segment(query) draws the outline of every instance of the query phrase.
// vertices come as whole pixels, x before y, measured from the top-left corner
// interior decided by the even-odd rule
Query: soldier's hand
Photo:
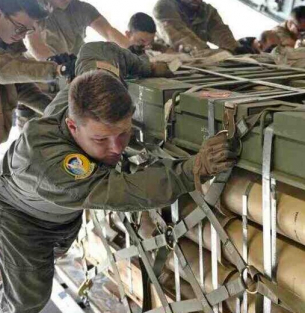
[[[199,152],[196,156],[193,171],[194,176],[213,176],[217,174],[227,170],[235,165],[237,160],[237,153],[234,149],[232,142],[227,139],[227,134],[223,132],[215,136],[208,139],[205,143],[201,148]]]
[[[46,60],[51,61],[52,61],[60,65],[73,61],[75,61],[77,57],[73,54],[63,53],[61,54],[55,55],[50,57]]]
[[[71,61],[64,63],[61,65],[60,66],[60,75],[65,77],[68,82],[71,82],[75,77],[75,64],[76,60],[71,60]]]
[[[155,63],[151,63],[151,68],[152,76],[155,77],[165,77],[170,78],[174,76],[173,71],[172,73],[168,66],[166,62],[153,62]]]

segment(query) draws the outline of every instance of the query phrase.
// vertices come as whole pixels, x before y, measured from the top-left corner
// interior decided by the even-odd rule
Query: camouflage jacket
[[[222,49],[233,51],[239,46],[228,26],[224,24],[216,9],[209,4],[203,2],[198,10],[191,15],[184,10],[182,5],[175,0],[159,0],[155,5],[153,13],[157,21],[161,36],[167,44],[168,44],[177,51],[181,48],[181,46],[190,48],[190,50],[203,50],[209,48],[206,42],[210,42]]]
[[[273,29],[278,36],[280,40],[280,45],[284,47],[289,47],[294,48],[298,38],[297,37],[296,35],[290,32],[287,26],[287,21],[282,24],[278,25]]]
[[[129,77],[149,77],[151,74],[151,65],[147,57],[139,56],[132,53],[128,50],[120,47],[115,43],[100,41],[102,42],[92,42],[84,44],[81,48],[78,55],[75,66],[75,75],[78,76],[91,70],[103,69],[113,73],[122,79]],[[45,111],[45,115],[51,115],[60,110],[65,106],[67,106],[67,89],[65,92],[58,94],[54,100],[58,99],[62,99],[58,101],[52,101]]]
[[[31,120],[26,126],[22,134],[10,147],[5,155],[0,168],[0,189],[1,201],[16,209],[43,220],[60,223],[65,223],[78,217],[83,209],[101,209],[125,211],[137,211],[166,206],[172,203],[181,195],[194,189],[192,169],[194,164],[194,157],[184,160],[168,160],[158,161],[151,166],[132,174],[125,172],[119,172],[114,168],[97,162],[89,156],[76,144],[67,127],[65,122],[68,112],[68,87],[59,93],[47,109],[43,118]],[[98,61],[102,60],[118,66],[123,76],[148,74],[148,61],[143,61],[132,53],[113,44],[105,43],[92,43],[81,49],[77,66],[78,74],[98,68]],[[81,165],[76,172],[70,165],[78,161]]]
[[[16,108],[17,102],[22,103],[31,108],[35,111],[42,114],[46,106],[50,103],[51,99],[46,94],[42,93],[38,87],[31,82],[41,82],[54,80],[56,76],[56,64],[52,62],[38,62],[34,60],[29,60],[23,57],[21,53],[25,52],[25,48],[22,42],[16,43],[10,46],[0,41],[0,125],[0,143],[1,143],[7,140],[12,124],[12,111]]]

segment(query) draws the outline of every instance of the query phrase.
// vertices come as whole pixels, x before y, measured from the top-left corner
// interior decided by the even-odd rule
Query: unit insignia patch
[[[93,172],[96,166],[96,164],[92,162],[90,162],[88,158],[85,156],[81,154],[70,154],[65,157],[63,164],[64,170],[75,178],[75,180],[84,179],[90,176]]]

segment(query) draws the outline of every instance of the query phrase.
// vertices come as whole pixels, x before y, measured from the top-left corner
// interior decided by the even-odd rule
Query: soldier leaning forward
[[[96,8],[87,2],[76,0],[40,0],[47,4],[51,11],[48,19],[40,21],[36,31],[28,36],[29,46],[30,51],[38,60],[44,60],[54,55],[65,53],[77,55],[81,47],[85,43],[86,31],[87,27],[90,27],[107,40],[116,43],[125,48],[129,46],[129,40],[109,23],[105,17],[100,14]]]
[[[1,165],[0,188],[0,241],[1,245],[0,268],[3,281],[1,288],[1,309],[5,312],[40,312],[50,297],[54,270],[54,254],[67,250],[77,235],[81,222],[82,209],[101,209],[119,211],[138,211],[161,207],[171,204],[181,195],[195,189],[193,170],[200,174],[203,180],[232,166],[235,162],[235,153],[231,151],[225,136],[212,137],[196,156],[186,159],[158,161],[151,166],[132,174],[126,171],[120,172],[115,169],[130,138],[134,108],[129,94],[126,88],[114,74],[118,74],[111,64],[107,67],[104,61],[96,56],[96,50],[101,49],[96,44],[86,49],[77,65],[78,77],[66,89],[59,93],[47,110],[43,118],[31,120],[26,126],[22,134],[11,146],[5,155]],[[121,73],[150,74],[153,68],[127,50],[121,50],[116,46],[111,51],[115,61],[119,64]]]
[[[33,109],[33,110],[41,115],[46,107],[50,103],[51,98],[42,92],[33,82],[40,82],[51,81],[61,74],[62,66],[58,66],[55,62],[39,62],[24,58],[23,55],[26,49],[22,41],[26,34],[34,30],[34,25],[35,21],[47,17],[47,12],[34,0],[0,0],[0,22],[1,26],[0,37],[0,132],[0,143],[7,140],[12,124],[12,112],[16,107],[18,101]],[[66,73],[69,73],[68,66],[66,66]]]
[[[224,24],[216,9],[212,6],[200,0],[159,0],[155,5],[153,13],[158,23],[162,39],[175,50],[181,52],[189,52],[195,50],[199,51],[201,50],[210,49],[206,42],[211,42],[220,48],[234,52],[239,46],[228,26]]]

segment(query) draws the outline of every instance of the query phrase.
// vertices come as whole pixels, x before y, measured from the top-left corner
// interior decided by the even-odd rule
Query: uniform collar
[[[75,145],[77,145],[73,137],[70,132],[66,123],[66,119],[68,116],[68,106],[63,112],[60,120],[59,127],[59,128],[61,132],[67,140],[71,142]]]

